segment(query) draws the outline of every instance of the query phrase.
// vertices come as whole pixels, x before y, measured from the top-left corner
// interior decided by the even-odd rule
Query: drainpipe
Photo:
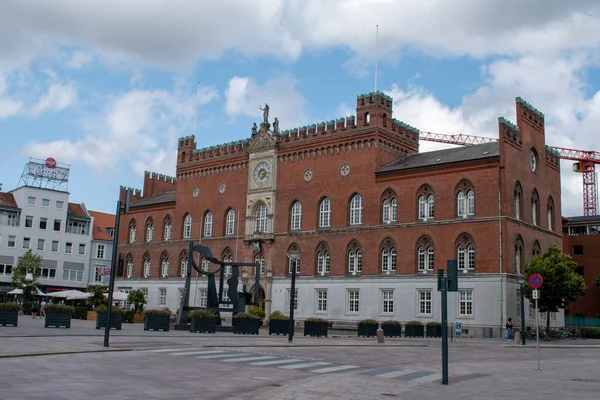
[[[502,338],[503,327],[504,321],[504,305],[503,270],[503,246],[502,223],[502,195],[501,184],[502,184],[500,167],[499,170],[499,179],[498,202],[498,224],[499,232],[498,230],[499,238],[499,261],[500,283],[500,337]]]

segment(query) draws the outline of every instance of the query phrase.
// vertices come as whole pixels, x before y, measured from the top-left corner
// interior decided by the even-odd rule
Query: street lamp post
[[[291,342],[293,341],[294,331],[294,314],[295,292],[295,286],[296,276],[297,262],[301,257],[301,252],[296,250],[292,250],[287,252],[287,254],[291,261],[292,266],[291,279],[290,302],[290,321],[288,341]]]
[[[521,340],[522,346],[526,344],[525,318],[524,295],[524,285],[526,281],[525,276],[518,275],[516,279],[518,284],[520,285],[520,302],[521,324]]]

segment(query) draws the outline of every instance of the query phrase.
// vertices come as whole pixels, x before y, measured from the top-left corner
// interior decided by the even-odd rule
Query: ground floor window
[[[431,290],[418,290],[418,314],[421,316],[432,316],[432,295]]]
[[[165,288],[159,288],[159,306],[166,306],[167,293],[167,289]]]
[[[316,312],[320,313],[324,313],[327,312],[327,290],[319,289],[317,291],[317,297]]]
[[[459,315],[464,316],[473,316],[473,294],[471,290],[465,290],[463,291],[459,291]]]
[[[349,289],[348,292],[348,304],[347,311],[348,313],[357,314],[359,313],[360,305],[360,291],[355,289]]]
[[[394,312],[394,291],[392,290],[382,290],[381,293],[382,308],[381,309],[383,314],[389,314]]]

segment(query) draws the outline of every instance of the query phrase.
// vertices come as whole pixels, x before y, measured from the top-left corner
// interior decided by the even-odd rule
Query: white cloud
[[[478,57],[493,55],[555,54],[564,50],[589,49],[600,44],[600,4],[595,0],[566,1],[562,0],[453,0],[432,0],[417,2],[386,0],[257,0],[253,1],[225,0],[179,0],[175,8],[168,0],[157,0],[145,3],[142,10],[137,2],[80,0],[58,8],[51,2],[40,2],[33,8],[26,1],[0,1],[0,67],[9,68],[26,64],[36,57],[53,55],[57,46],[93,48],[103,60],[113,63],[141,63],[175,68],[190,67],[200,58],[214,58],[231,51],[248,56],[276,56],[294,60],[304,51],[340,47],[349,49],[354,56],[349,65],[361,66],[360,58],[374,59],[375,24],[379,24],[380,55],[395,59],[404,48],[417,49],[436,56],[463,55]],[[74,56],[70,63],[74,67],[85,65],[86,57],[83,53]],[[159,30],[155,21],[161,21]]]
[[[11,98],[8,92],[8,85],[4,76],[0,72],[0,119],[12,117],[17,115],[24,111],[24,104],[20,101]]]
[[[546,115],[546,144],[553,146],[589,150],[600,148],[600,140],[597,129],[600,118],[600,92],[590,98],[586,97],[584,79],[579,72],[588,61],[584,58],[568,58],[554,59],[530,56],[512,60],[497,60],[483,68],[489,82],[472,94],[464,97],[460,105],[453,108],[441,103],[434,94],[421,88],[412,86],[405,89],[395,85],[386,93],[394,98],[394,117],[412,125],[425,132],[444,133],[459,133],[497,138],[498,132],[497,117],[502,116],[515,121],[515,96],[520,95]],[[582,176],[572,172],[571,161],[562,161],[562,215],[582,215]],[[421,141],[421,151],[429,151],[449,146],[437,143]]]
[[[69,60],[63,66],[68,69],[80,69],[85,67],[91,64],[94,60],[94,56],[89,53],[81,51],[75,51],[71,56]]]
[[[233,119],[237,116],[248,116],[256,118],[257,124],[262,122],[262,113],[260,109],[265,103],[269,104],[270,123],[276,116],[280,122],[280,129],[283,130],[298,127],[308,121],[305,111],[306,101],[296,87],[298,83],[294,78],[286,74],[271,77],[261,85],[251,78],[247,77],[235,77],[231,78],[225,93],[226,99],[225,110]]]
[[[52,83],[47,90],[39,99],[36,104],[32,107],[31,112],[32,116],[38,116],[49,111],[60,111],[70,107],[76,103],[78,99],[77,89],[73,83],[66,84]]]
[[[190,134],[196,100],[196,95],[177,91],[171,92],[163,90],[133,90],[110,99],[99,116],[87,118],[82,122],[84,134],[75,139],[63,139],[46,142],[30,142],[25,147],[24,153],[36,157],[45,157],[49,154],[61,154],[61,159],[70,163],[81,161],[101,173],[115,174],[117,166],[120,162],[127,162],[138,174],[146,170],[154,170],[174,174],[176,161],[176,137]],[[203,105],[217,98],[218,94],[215,89],[201,87],[198,104]]]

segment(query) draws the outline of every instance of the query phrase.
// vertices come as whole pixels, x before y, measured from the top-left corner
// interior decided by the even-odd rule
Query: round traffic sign
[[[541,275],[537,273],[533,273],[535,274],[530,275],[528,279],[529,286],[533,289],[537,289],[541,287],[542,285],[543,280]]]

